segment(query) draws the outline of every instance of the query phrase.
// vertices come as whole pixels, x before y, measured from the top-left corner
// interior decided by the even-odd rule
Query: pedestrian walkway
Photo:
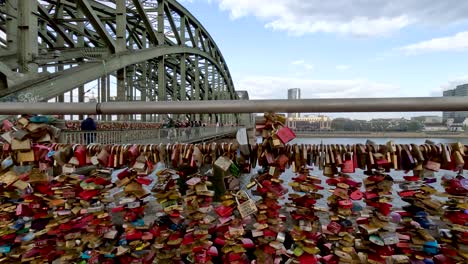
[[[214,139],[222,138],[235,133],[241,127],[189,127],[187,128],[171,128],[147,130],[98,131],[89,132],[81,131],[63,131],[60,137],[60,143],[71,144],[87,144],[91,143],[108,144],[148,144],[171,143],[194,143],[213,140]],[[85,142],[91,133],[96,135],[91,138],[95,138],[95,142]]]

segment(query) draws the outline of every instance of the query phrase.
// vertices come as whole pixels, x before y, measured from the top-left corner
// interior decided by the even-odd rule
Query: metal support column
[[[226,88],[224,80],[224,78],[220,78],[220,86],[221,96],[221,100],[225,100],[227,99],[226,94]],[[224,125],[228,124],[227,112],[222,114],[222,119]]]
[[[98,101],[103,102],[107,102],[108,97],[107,93],[108,89],[108,85],[107,76],[106,75],[102,76],[101,76],[100,80],[97,81],[100,82],[100,86],[99,84],[100,88],[101,86],[100,93],[98,96],[100,100]],[[108,116],[104,115],[102,115],[102,120],[107,120],[108,118]]]
[[[175,101],[178,101],[179,93],[178,82],[178,78],[177,69],[175,65],[172,69],[173,74],[172,79],[172,80],[173,99],[171,100]]]
[[[180,60],[180,73],[181,71],[180,78],[180,83],[179,92],[181,102],[186,100],[186,61],[187,57],[186,54],[182,54]],[[179,28],[181,41],[185,46],[186,26],[186,19],[185,15],[182,15],[180,19],[180,30]],[[176,114],[177,119],[178,119],[183,116],[177,115]]]
[[[38,1],[23,1],[18,1],[18,39],[17,43],[18,47],[18,60],[19,68],[20,72],[25,73],[36,73],[38,70],[37,64],[33,63],[38,54],[38,33],[37,26],[38,28],[37,9]]]
[[[9,2],[6,6],[6,13],[8,14],[6,17],[6,32],[7,46],[8,50],[13,51],[11,52],[16,52],[18,47],[17,42],[18,34],[17,36],[18,28],[18,14],[17,10],[18,6],[18,0],[10,0],[7,2]]]
[[[186,19],[185,15],[183,16],[181,16],[180,21],[180,37],[182,45],[185,46],[186,44]]]
[[[165,76],[166,71],[165,70],[165,62],[164,57],[160,57],[158,63],[158,76],[157,74],[158,81],[158,85],[157,90],[158,88],[158,101],[166,101],[167,99],[166,87]],[[158,122],[163,122],[162,117],[163,116],[159,115],[158,120]]]
[[[215,77],[216,75],[215,81],[215,85],[214,83],[216,98],[215,100],[221,100],[221,96],[220,89],[221,89],[220,84],[220,76],[219,72],[215,71]],[[222,117],[222,113],[218,113],[217,115],[217,119],[220,124],[223,122]],[[216,69],[215,66],[214,69]]]
[[[84,85],[82,85],[78,87],[78,100],[81,104],[82,103],[85,101],[85,94]],[[80,35],[78,35],[77,38],[77,45],[78,47],[83,48],[84,46],[84,36]],[[83,21],[78,21],[77,24],[78,29],[82,32],[84,32],[84,30],[85,26]],[[83,18],[84,16],[82,11],[79,7],[77,10],[77,17],[79,18]],[[81,115],[79,116],[79,120],[83,120],[85,116]],[[101,117],[102,120],[103,116],[103,114]]]
[[[186,54],[182,54],[180,60],[180,79],[181,77],[180,84],[180,97],[181,101],[185,101],[187,99],[186,88],[186,83],[187,79],[186,74]]]
[[[122,52],[126,50],[126,11],[125,0],[116,0],[116,53]]]
[[[141,101],[146,102],[147,100],[148,83],[147,80],[148,76],[147,75],[147,68],[149,64],[148,62],[144,62],[142,70],[142,77],[140,80],[140,85],[139,83],[141,96]],[[141,116],[141,120],[144,122],[148,121],[147,120],[147,116],[148,115],[144,114]]]
[[[116,53],[122,52],[126,50],[126,11],[125,0],[117,0],[116,3]],[[126,101],[126,69],[124,68],[117,71],[117,101],[121,102]],[[128,118],[119,115],[118,120],[125,120]]]
[[[147,70],[150,66],[150,63],[147,61],[142,63],[142,72],[140,81],[139,85],[140,89],[141,101],[146,102],[147,100],[148,81],[147,83],[148,75],[147,77],[148,72]],[[148,45],[147,38],[147,34],[146,29],[142,29],[142,46],[146,49]],[[147,115],[142,113],[141,117],[141,121],[146,122],[147,120]]]
[[[189,79],[188,82],[190,86],[190,100],[194,100],[195,94],[194,89],[195,91],[194,84],[193,80]],[[195,114],[190,114],[189,116],[189,120],[191,121],[195,120]]]
[[[203,69],[204,75],[204,95],[203,100],[208,101],[209,99],[209,82],[208,78],[209,72],[208,66],[208,62],[205,58],[204,63]],[[203,114],[203,121],[207,123],[208,123],[208,114]]]
[[[152,101],[156,101],[156,93],[155,95],[156,90],[156,86],[154,78],[155,70],[155,65],[152,60],[150,63],[149,61],[149,66],[150,72],[149,70],[148,85],[148,96],[151,102]],[[150,112],[149,121],[153,122],[154,120],[154,114]]]
[[[133,91],[134,87],[133,82],[134,74],[135,70],[133,65],[128,67],[127,68],[127,73],[126,71],[127,79],[127,96],[126,101],[134,101],[134,93]],[[128,119],[133,121],[134,117],[134,115],[130,115],[127,117]]]
[[[164,29],[164,0],[158,0],[157,13],[158,11],[157,20],[157,32],[156,37],[158,41],[158,44],[161,45],[165,42]]]
[[[226,82],[223,84],[225,88],[225,100],[231,100],[228,85],[227,87],[227,80],[225,80]],[[232,124],[233,123],[232,114],[227,112],[226,115],[226,117],[228,124]]]
[[[180,64],[180,73],[181,71],[180,78],[180,97],[181,101],[185,101],[187,100],[186,87],[187,80],[186,71],[187,70],[186,63],[187,54],[183,54],[181,55]]]
[[[56,39],[56,47],[63,47],[64,45],[64,38],[59,34],[57,34]],[[58,3],[56,13],[57,18],[62,19],[63,17],[63,5]],[[64,66],[62,65],[60,61],[59,62],[59,66],[56,67],[56,72],[60,72],[64,70]],[[65,97],[64,94],[62,94],[58,96],[58,100],[59,102],[63,102],[65,101]],[[73,118],[72,115],[71,118]],[[46,30],[47,32],[47,27]]]
[[[194,68],[193,66],[194,72],[194,80],[192,84],[192,95],[192,99],[190,100],[194,100],[196,101],[201,100],[200,95],[200,76],[199,59],[200,59],[198,55],[195,55],[194,62]],[[197,47],[199,44],[200,33],[198,28],[195,29],[194,40]],[[198,121],[201,119],[200,114],[192,114],[191,116],[191,120]]]
[[[125,68],[124,68],[117,71],[117,101],[122,102],[127,101],[125,100],[126,96],[126,89],[125,85],[126,81],[125,79],[126,75],[125,72]],[[125,120],[125,118],[119,116],[118,120],[121,121],[121,120]]]
[[[217,82],[218,88],[218,100],[224,100],[224,90],[222,78],[220,74],[218,72],[218,84]],[[225,125],[226,122],[225,117],[225,113],[221,113],[223,114],[220,114],[220,119],[222,124]]]
[[[194,63],[195,77],[194,83],[195,89],[195,97],[191,99],[196,101],[200,100],[200,73],[199,62],[199,58],[196,54]],[[200,120],[200,116],[201,115],[197,114],[195,116],[195,121],[199,121]]]
[[[230,100],[229,96],[229,92],[228,92],[226,83],[223,83],[224,91],[225,91],[224,94],[224,100]],[[225,118],[226,122],[229,124],[233,123],[232,122],[231,118],[231,114],[227,112],[226,111]]]
[[[210,74],[211,72],[210,92],[210,96],[209,100],[217,100],[216,95],[216,76],[215,69],[214,65],[211,65],[211,69]],[[216,124],[218,121],[218,119],[217,114],[211,113],[210,114],[210,121],[212,124]]]
[[[178,81],[177,67],[175,66],[173,66],[172,71],[172,101],[178,101],[179,94]],[[173,119],[178,119],[178,117],[177,115],[173,115]]]

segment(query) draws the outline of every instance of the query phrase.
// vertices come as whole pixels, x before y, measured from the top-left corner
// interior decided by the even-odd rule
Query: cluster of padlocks
[[[61,131],[49,124],[46,117],[36,116],[3,122],[0,185],[0,263],[273,263],[423,263],[452,264],[468,262],[468,180],[462,176],[435,178],[432,172],[446,170],[461,172],[468,164],[465,145],[457,144],[398,145],[391,142],[384,145],[369,144],[345,145],[306,145],[288,144],[295,136],[279,115],[265,114],[266,122],[262,132],[263,143],[247,146],[235,144],[97,145],[69,145],[53,143]],[[251,175],[250,182],[244,186],[239,182],[253,168],[261,168]],[[393,170],[406,171],[402,181],[390,177]],[[289,182],[283,178],[285,170],[292,170],[294,176]],[[398,208],[394,202],[398,197],[404,204]],[[313,169],[323,171],[323,176],[316,174]],[[438,191],[435,186],[443,187],[444,192]]]

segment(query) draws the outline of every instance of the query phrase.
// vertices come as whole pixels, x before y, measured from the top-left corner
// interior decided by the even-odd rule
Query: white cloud
[[[360,17],[354,18],[350,21],[346,22],[330,21],[301,21],[290,20],[289,18],[282,18],[266,24],[266,27],[274,30],[287,31],[294,35],[303,35],[307,33],[314,33],[318,32],[331,33],[349,34],[360,37],[366,37],[380,35],[384,35],[390,32],[398,30],[408,25],[410,20],[405,16],[399,16],[401,17],[371,19],[364,17]]]
[[[300,35],[319,32],[347,34],[358,36],[372,36],[385,35],[399,30],[412,24],[446,25],[456,22],[467,20],[466,13],[468,13],[468,1],[452,0],[435,1],[431,0],[381,0],[365,1],[335,0],[331,1],[315,0],[216,0],[222,10],[227,10],[234,19],[245,16],[254,16],[263,21],[266,27],[275,30],[285,31],[291,34]]]
[[[288,78],[268,76],[241,76],[235,84],[238,90],[247,90],[251,100],[262,99],[287,99],[287,89],[295,87],[301,88],[301,95],[303,99],[338,98],[361,98],[384,97],[398,97],[402,96],[402,92],[399,86],[391,84],[377,82],[364,79],[340,80],[327,80]],[[408,112],[402,113],[389,113],[326,113],[326,115],[333,117],[346,117],[356,119],[388,118],[399,117],[407,117],[423,115],[427,113],[412,113]],[[430,113],[433,114],[441,114],[439,113]]]
[[[293,65],[299,65],[305,63],[305,61],[303,60],[297,60],[290,63]]]
[[[365,79],[337,80],[327,80],[288,78],[268,76],[241,76],[235,84],[238,90],[247,90],[251,100],[270,99],[287,99],[287,90],[290,88],[300,88],[302,99],[345,98],[364,98],[401,97],[405,96],[403,90],[397,85],[377,82]],[[399,118],[404,117],[409,119],[414,116],[429,115],[441,115],[441,112],[368,112],[364,113],[324,113],[332,118],[341,117],[369,120],[373,118]],[[450,87],[456,84],[461,84],[464,80],[468,81],[468,76],[455,78]],[[430,96],[441,96],[441,92],[439,94]]]
[[[315,67],[314,65],[306,63],[304,60],[297,60],[292,62],[291,61],[291,65],[297,65],[302,67],[309,71],[313,70]]]
[[[293,87],[297,87],[301,88],[301,94],[304,99],[322,98],[348,98],[394,96],[398,96],[400,91],[399,87],[391,84],[379,83],[363,79],[347,80],[322,80],[312,79],[290,78],[267,76],[251,76],[240,79],[236,84],[237,89],[247,90],[251,99],[287,99],[287,89]]]
[[[336,68],[337,70],[344,71],[349,69],[352,67],[349,65],[340,64],[342,65],[337,65]]]
[[[440,51],[459,51],[468,50],[468,31],[463,31],[465,32],[460,32],[452,36],[431,39],[431,40],[424,41],[406,46],[401,49],[408,54],[414,54],[427,52]]]

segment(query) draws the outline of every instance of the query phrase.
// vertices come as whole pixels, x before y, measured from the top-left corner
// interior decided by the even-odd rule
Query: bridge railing
[[[204,141],[222,137],[236,132],[240,127],[200,127],[178,128],[173,128],[146,130],[131,130],[123,131],[119,130],[97,131],[63,131],[60,136],[60,143],[73,144],[87,144],[91,143],[110,144],[151,144],[175,142],[187,142],[185,143]]]

